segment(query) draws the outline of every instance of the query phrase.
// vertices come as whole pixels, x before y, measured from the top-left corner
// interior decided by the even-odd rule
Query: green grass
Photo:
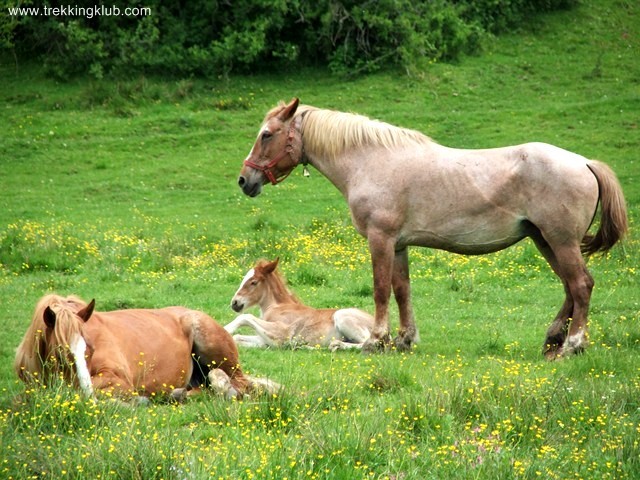
[[[0,428],[0,478],[487,478],[637,478],[640,474],[640,351],[639,242],[635,229],[640,209],[639,164],[640,83],[638,7],[633,2],[585,0],[577,10],[534,18],[529,29],[498,38],[482,55],[451,64],[437,64],[409,78],[390,72],[346,81],[315,70],[221,80],[164,81],[142,77],[118,81],[78,79],[63,85],[43,77],[37,66],[1,62],[0,210]],[[236,177],[266,111],[279,100],[295,96],[312,105],[353,111],[422,131],[445,145],[476,148],[542,140],[609,163],[619,175],[630,208],[631,234],[623,246],[589,264],[596,282],[591,311],[591,347],[583,356],[548,364],[540,356],[544,333],[564,297],[561,286],[529,241],[495,255],[464,257],[423,249],[411,250],[412,288],[422,342],[410,353],[363,356],[354,352],[241,350],[245,370],[284,383],[286,392],[276,397],[228,403],[208,394],[179,407],[158,402],[147,408],[130,409],[110,402],[88,403],[62,384],[25,390],[12,371],[13,356],[39,297],[50,291],[96,299],[99,310],[179,304],[208,311],[223,325],[235,317],[228,304],[246,270],[260,257],[280,257],[283,271],[300,298],[316,307],[354,305],[373,311],[370,267],[366,245],[351,227],[348,209],[337,191],[315,170],[307,180],[298,172],[257,199],[246,198],[236,186]]]

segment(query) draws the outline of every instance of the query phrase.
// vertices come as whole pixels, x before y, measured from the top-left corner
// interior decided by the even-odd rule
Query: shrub
[[[0,17],[0,49],[13,49],[17,54],[42,57],[49,72],[60,78],[87,73],[97,78],[110,73],[155,73],[176,75],[226,75],[232,71],[281,71],[299,65],[327,66],[336,73],[353,74],[372,71],[389,65],[409,69],[438,59],[453,60],[463,53],[477,52],[483,33],[498,32],[519,24],[532,13],[571,6],[576,0],[319,0],[313,2],[298,0],[266,0],[204,1],[170,3],[163,0],[149,0],[133,13],[128,2],[116,0],[99,15],[93,1],[79,0],[70,8],[66,2],[52,2],[50,8],[66,7],[65,15],[55,16],[14,9],[25,8],[22,1],[0,0],[0,5],[11,14]]]

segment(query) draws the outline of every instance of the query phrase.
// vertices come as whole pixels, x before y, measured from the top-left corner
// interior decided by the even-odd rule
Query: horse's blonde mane
[[[43,376],[43,366],[51,352],[51,348],[67,345],[74,334],[79,333],[82,325],[76,320],[75,312],[87,306],[86,302],[75,296],[64,297],[56,294],[48,294],[41,298],[37,304],[30,324],[17,350],[14,365],[15,371],[23,381],[33,380],[34,374]],[[46,343],[45,332],[47,327],[44,322],[44,312],[47,307],[51,308],[56,314],[57,321],[50,338],[50,347]]]
[[[415,145],[425,145],[433,142],[430,138],[418,131],[398,127],[360,115],[316,108],[307,106],[300,106],[297,111],[298,115],[305,113],[302,127],[305,152],[333,159],[346,152],[353,149],[359,149],[371,146],[384,148],[390,150]]]

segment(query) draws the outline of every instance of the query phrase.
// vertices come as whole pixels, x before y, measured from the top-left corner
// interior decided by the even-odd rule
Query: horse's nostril
[[[239,176],[238,180],[238,184],[241,188],[242,187],[245,185],[246,181],[245,177],[243,176]]]

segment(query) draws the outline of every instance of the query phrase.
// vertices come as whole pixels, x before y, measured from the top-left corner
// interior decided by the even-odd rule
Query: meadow
[[[0,478],[245,479],[433,479],[454,478],[501,479],[632,479],[640,477],[640,239],[636,232],[640,207],[640,8],[634,1],[584,0],[577,9],[532,18],[529,27],[489,41],[481,55],[411,73],[387,72],[347,79],[314,70],[216,79],[160,79],[141,76],[124,80],[78,78],[62,84],[44,76],[37,64],[0,63],[0,315]],[[149,407],[131,408],[107,400],[91,403],[63,383],[25,388],[13,373],[13,356],[39,298],[49,291],[96,299],[98,310],[179,305],[204,310],[224,325],[235,317],[228,304],[244,274],[258,258],[280,258],[280,267],[292,289],[307,303],[317,307],[357,306],[373,312],[370,264],[366,243],[352,228],[346,204],[331,184],[312,168],[310,179],[298,171],[254,200],[243,196],[235,181],[267,109],[296,95],[307,104],[365,114],[397,125],[418,129],[444,145],[478,148],[542,140],[608,163],[618,173],[629,207],[630,233],[622,245],[588,263],[596,282],[590,314],[590,348],[582,355],[550,364],[541,355],[544,334],[564,298],[561,285],[528,239],[501,253],[469,258],[427,249],[411,249],[412,290],[421,341],[411,352],[375,355],[319,350],[240,350],[246,372],[271,378],[286,387],[280,394],[230,402],[207,393],[180,406],[156,400]],[[397,312],[392,309],[392,329],[397,328]]]

